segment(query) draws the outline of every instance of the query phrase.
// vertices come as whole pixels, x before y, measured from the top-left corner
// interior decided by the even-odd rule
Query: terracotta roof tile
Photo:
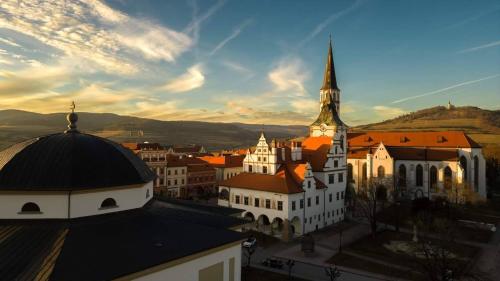
[[[303,161],[308,162],[311,164],[313,171],[321,171],[323,168],[327,160],[327,155],[331,145],[332,137],[309,137],[302,141],[302,157]]]
[[[226,155],[222,156],[206,156],[200,157],[198,158],[206,162],[210,165],[214,167],[226,168],[237,167],[242,167],[243,165],[243,160],[245,157],[245,155]]]
[[[302,188],[298,184],[292,177],[287,169],[281,169],[274,175],[263,174],[255,173],[246,173],[248,172],[241,173],[231,178],[220,183],[220,186],[224,186],[231,187],[272,192],[286,194],[290,194],[303,192]]]
[[[348,133],[347,137],[349,147],[362,147],[375,146],[382,142],[387,146],[410,147],[444,147],[452,148],[463,147],[479,148],[481,146],[468,137],[464,132],[454,131],[443,132],[374,132],[352,133]]]

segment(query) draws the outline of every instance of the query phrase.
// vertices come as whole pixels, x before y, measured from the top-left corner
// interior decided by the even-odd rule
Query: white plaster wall
[[[235,258],[234,270],[235,276],[234,281],[241,281],[241,245],[238,244],[234,246],[199,258],[173,267],[134,279],[132,280],[149,281],[198,281],[199,270],[216,264],[220,262],[224,262],[224,281],[229,281],[229,261],[231,258]]]
[[[117,189],[101,191],[97,190],[92,192],[73,192],[71,196],[70,209],[72,219],[73,218],[102,214],[138,208],[142,207],[145,203],[151,199],[153,195],[153,181],[136,187],[125,187],[122,189]],[[113,198],[116,202],[118,207],[100,210],[101,203],[107,198]],[[146,198],[147,191],[149,188],[149,197]]]
[[[0,192],[0,219],[36,219],[59,218],[68,218],[68,197],[67,193],[39,193],[27,191],[25,192]],[[23,205],[28,202],[32,202],[38,205],[40,208],[41,213],[37,214],[19,214]]]

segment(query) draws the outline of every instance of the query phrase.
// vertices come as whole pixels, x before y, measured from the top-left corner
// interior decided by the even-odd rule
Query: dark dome
[[[131,151],[112,141],[91,135],[76,132],[61,133],[44,136],[19,143],[8,148],[0,153],[0,190],[72,190],[89,189],[147,183],[155,178],[154,172],[149,169],[146,164]]]

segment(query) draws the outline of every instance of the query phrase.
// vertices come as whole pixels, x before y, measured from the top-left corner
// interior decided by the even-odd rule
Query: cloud
[[[252,78],[255,74],[253,71],[242,65],[238,63],[232,61],[226,60],[224,60],[220,63],[230,70],[237,72],[243,75],[248,79]]]
[[[143,56],[145,59],[171,61],[191,47],[191,39],[185,34],[144,20],[131,17],[121,12],[114,10],[102,2],[95,0],[69,1],[41,1],[29,0],[20,2],[16,0],[2,0],[0,4],[0,27],[16,31],[34,38],[43,43],[60,51],[69,59],[79,58],[90,63],[92,67],[114,74],[130,74],[139,71],[130,54]]]
[[[160,88],[169,92],[178,93],[190,91],[197,88],[202,87],[205,81],[205,77],[202,71],[202,68],[200,64],[196,64],[188,69],[186,73],[183,74],[169,82],[165,85]]]
[[[298,112],[311,115],[317,114],[319,109],[319,104],[318,100],[310,99],[295,99],[290,102],[290,106]]]
[[[422,94],[404,98],[393,101],[392,104],[395,104],[407,101],[437,94],[448,91],[449,90],[461,87],[468,85],[477,83],[498,77],[500,77],[500,74],[497,74],[493,75],[474,80],[467,81],[453,85],[443,88],[429,92]]]
[[[224,6],[226,0],[219,0],[204,13],[200,16],[198,16],[198,6],[196,0],[192,0],[188,2],[193,10],[192,20],[184,30],[183,32],[188,34],[192,33],[195,45],[199,39],[199,33],[201,28],[201,24],[206,21],[215,14],[218,10]]]
[[[32,95],[46,93],[58,87],[65,85],[71,76],[71,74],[67,72],[67,70],[61,67],[51,67],[46,66],[42,67],[33,67],[17,72],[0,72],[0,96],[5,101],[7,99],[16,99],[20,100],[29,98]]]
[[[400,108],[377,105],[379,106],[374,106],[373,109],[377,115],[383,118],[384,119],[389,119],[400,116],[406,113],[406,111]]]
[[[212,56],[219,50],[224,47],[227,43],[237,37],[247,26],[251,24],[253,20],[252,19],[248,19],[233,29],[232,33],[218,44],[210,53],[209,55]]]
[[[15,47],[21,47],[20,45],[13,41],[12,40],[0,37],[0,42],[5,44],[8,45]]]
[[[286,57],[280,61],[276,67],[271,70],[268,74],[268,79],[274,84],[276,92],[282,92],[287,91],[294,95],[299,96],[303,96],[307,93],[304,86],[304,82],[309,78],[309,72],[305,68],[303,62],[299,58],[295,57]]]
[[[465,49],[457,52],[457,54],[472,52],[484,49],[493,47],[500,46],[500,40],[498,41],[496,41],[485,44],[478,46],[470,48]]]
[[[338,12],[332,14],[320,23],[300,42],[298,46],[299,48],[305,45],[306,44],[314,38],[329,25],[338,19],[347,14],[355,10],[362,5],[362,1],[358,0],[355,0],[353,4],[345,9]]]

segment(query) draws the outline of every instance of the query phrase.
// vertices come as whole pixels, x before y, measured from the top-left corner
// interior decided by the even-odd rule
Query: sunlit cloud
[[[22,46],[18,44],[10,39],[8,39],[0,37],[0,43],[1,43],[15,47],[20,47]]]
[[[453,85],[443,88],[429,92],[417,95],[404,98],[393,101],[392,104],[395,104],[404,102],[428,96],[434,95],[451,90],[457,88],[477,83],[495,78],[500,77],[500,74],[496,74],[494,75],[493,75],[474,80],[467,81]]]
[[[286,57],[280,61],[276,67],[271,70],[268,74],[268,78],[273,84],[276,92],[282,92],[287,91],[287,92],[297,96],[304,96],[306,93],[304,83],[309,77],[309,73],[300,59],[296,57]]]
[[[205,81],[205,77],[203,73],[201,65],[197,64],[189,68],[186,73],[183,74],[164,85],[160,89],[168,91],[166,92],[178,93],[190,91],[194,89],[199,88],[203,85]]]
[[[384,119],[389,119],[397,117],[406,113],[406,111],[400,108],[386,106],[378,105],[379,106],[374,106],[373,109],[377,115]]]
[[[99,68],[109,73],[130,74],[138,71],[136,64],[131,58],[130,53],[139,54],[147,59],[172,61],[191,46],[191,39],[180,32],[142,20],[134,18],[113,9],[98,0],[66,1],[42,1],[28,0],[24,1],[10,0],[5,0],[0,2],[0,27],[16,31],[34,38],[45,44],[63,52],[67,56],[72,58],[77,57],[87,60]],[[128,56],[124,52],[129,52]]]

